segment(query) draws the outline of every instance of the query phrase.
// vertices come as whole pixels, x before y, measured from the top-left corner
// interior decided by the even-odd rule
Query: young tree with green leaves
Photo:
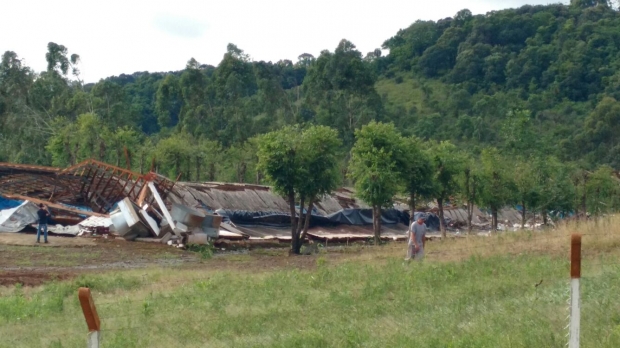
[[[378,123],[373,121],[355,132],[356,141],[351,151],[352,156],[349,168],[351,178],[355,181],[356,195],[365,202],[372,206],[374,238],[376,246],[380,243],[381,227],[381,208],[391,205],[395,194],[401,189],[402,173],[405,168],[405,150],[402,137],[393,124]]]
[[[492,232],[497,232],[498,228],[498,211],[514,201],[514,183],[508,172],[507,160],[502,156],[496,148],[488,148],[483,150],[481,156],[483,184],[483,188],[480,196],[480,200],[483,205],[491,210],[492,222],[491,224]]]
[[[534,175],[536,179],[536,186],[539,191],[538,197],[538,208],[543,218],[543,223],[547,225],[549,215],[552,211],[558,214],[568,213],[574,210],[575,194],[575,190],[570,178],[571,173],[568,167],[560,162],[558,159],[552,156],[538,157],[533,162]]]
[[[208,181],[215,181],[217,176],[219,167],[221,167],[221,162],[223,162],[223,150],[219,142],[202,138],[196,138],[193,142],[193,152],[195,163],[195,181],[201,181],[205,179]],[[235,159],[229,158],[230,161]]]
[[[481,173],[479,167],[479,161],[472,156],[464,156],[463,161],[463,170],[459,177],[459,195],[466,205],[467,219],[468,234],[472,233],[473,228],[472,224],[474,207],[479,200],[482,182]]]
[[[117,128],[114,132],[111,131],[103,135],[107,138],[106,140],[108,151],[107,161],[113,163],[119,167],[125,167],[130,166],[126,169],[131,169],[133,161],[132,160],[135,154],[138,150],[139,146],[142,141],[141,134],[132,128],[126,126]]]
[[[225,176],[226,180],[239,182],[241,183],[248,182],[248,179],[255,175],[256,159],[256,148],[254,144],[253,145],[250,140],[242,144],[234,144],[225,151],[225,170],[226,168]]]
[[[537,181],[536,175],[531,160],[521,159],[518,160],[512,173],[512,179],[515,185],[515,200],[522,206],[521,215],[521,229],[525,228],[526,219],[526,215],[529,209],[533,210],[538,207],[540,196],[540,188]]]
[[[191,154],[192,145],[189,140],[192,137],[186,133],[174,133],[173,135],[159,141],[156,147],[155,154],[157,162],[157,172],[164,173],[171,178],[175,178],[181,173],[183,178],[188,178],[190,174],[188,169],[192,153]]]
[[[340,183],[339,163],[338,150],[343,145],[336,130],[332,128],[324,126],[310,126],[301,133],[301,152],[302,177],[298,184],[298,193],[300,200],[300,211],[297,232],[298,236],[298,243],[296,251],[300,249],[308,230],[312,211],[317,201],[322,197],[334,191]],[[303,218],[304,208],[306,212]]]
[[[78,126],[76,122],[71,122],[63,117],[61,117],[54,120],[51,125],[54,130],[54,134],[50,137],[46,146],[46,150],[51,154],[53,166],[62,167],[73,165],[77,163],[77,152],[79,145],[79,140],[75,135],[77,134]]]
[[[291,252],[299,254],[308,226],[313,204],[323,195],[332,192],[338,185],[337,154],[340,143],[336,131],[328,127],[311,126],[303,131],[298,127],[287,126],[279,130],[262,135],[258,139],[258,168],[263,172],[275,191],[283,195],[289,203],[291,222]],[[296,219],[296,197],[300,198],[300,208],[299,219]],[[304,209],[306,209],[305,226],[302,222]]]
[[[73,122],[65,118],[58,118],[53,122],[54,132],[48,141],[46,148],[52,155],[53,164],[57,166],[65,166],[72,165],[84,160],[92,158],[102,161],[108,160],[107,154],[108,154],[107,148],[111,145],[113,140],[109,129],[100,119],[96,114],[91,113],[82,114]]]
[[[620,207],[620,180],[615,176],[612,168],[608,166],[601,166],[591,174],[586,185],[588,203],[588,209],[591,214],[596,217],[612,212],[617,211]]]
[[[432,177],[433,187],[433,197],[437,201],[440,224],[440,229],[443,237],[445,238],[447,234],[444,217],[444,203],[449,200],[451,196],[456,195],[459,191],[458,177],[463,168],[463,160],[462,155],[454,144],[448,141],[432,143],[428,150],[428,154],[431,160],[433,173]]]
[[[405,192],[408,196],[409,200],[410,216],[410,225],[414,222],[414,217],[416,206],[416,202],[421,199],[428,198],[432,195],[433,190],[431,161],[426,152],[423,142],[419,139],[413,136],[404,139],[404,149],[403,153],[404,157],[403,163],[404,167],[400,170],[405,188]]]
[[[292,238],[291,247],[291,251],[295,253],[297,245],[297,227],[295,218],[296,214],[295,207],[296,188],[301,176],[301,168],[299,156],[300,147],[297,135],[300,130],[296,127],[285,127],[279,130],[270,132],[259,137],[258,140],[258,166],[261,171],[265,173],[267,179],[273,187],[274,191],[284,196],[287,200],[289,204],[291,221],[291,234]]]
[[[582,220],[580,219],[586,220],[588,212],[587,207],[587,189],[586,189],[589,177],[591,173],[588,171],[578,166],[573,164],[570,168],[570,178],[573,188],[575,201],[574,202],[575,212],[578,220]]]

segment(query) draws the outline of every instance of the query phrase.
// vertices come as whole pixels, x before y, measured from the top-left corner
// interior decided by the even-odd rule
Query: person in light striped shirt
[[[424,255],[424,251],[426,230],[426,226],[424,218],[420,216],[415,222],[411,224],[408,235],[408,249],[407,256],[406,260],[413,258],[419,261],[423,259]]]

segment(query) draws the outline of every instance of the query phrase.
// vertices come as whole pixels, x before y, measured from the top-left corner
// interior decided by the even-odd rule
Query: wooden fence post
[[[87,348],[99,348],[100,336],[100,320],[89,288],[81,287],[78,291],[78,296],[80,303],[85,319],[89,332],[87,336]]]
[[[580,288],[581,266],[581,239],[583,237],[579,234],[573,234],[571,238],[571,296],[570,319],[570,331],[569,348],[579,348],[580,342]]]

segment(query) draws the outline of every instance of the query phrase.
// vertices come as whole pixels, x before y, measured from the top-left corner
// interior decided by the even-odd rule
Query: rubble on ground
[[[65,169],[48,167],[0,163],[0,195],[4,204],[0,204],[0,232],[18,232],[29,229],[36,230],[38,204],[44,204],[49,208],[51,215],[48,225],[48,231],[55,234],[86,237],[91,236],[120,237],[126,240],[146,239],[176,246],[185,245],[190,238],[194,243],[208,243],[212,237],[217,239],[221,217],[171,202],[167,199],[175,185],[174,181],[153,172],[142,174],[93,160],[88,160]]]
[[[261,185],[208,182],[204,183],[179,182],[152,172],[142,174],[91,159],[65,169],[48,167],[0,163],[0,232],[36,231],[38,204],[44,203],[52,212],[48,232],[62,235],[85,237],[118,238],[130,241],[161,243],[180,248],[193,244],[241,242],[245,243],[290,242],[290,217],[288,202],[269,187]],[[317,202],[311,213],[310,227],[307,234],[308,238],[323,243],[364,241],[373,239],[372,211],[366,204],[354,198],[354,190],[347,188],[341,188]],[[401,202],[382,212],[382,239],[387,240],[405,240],[409,222],[409,207]],[[467,230],[467,212],[465,208],[448,204],[444,208],[444,219],[448,230],[458,235]],[[513,207],[498,211],[499,230],[514,230],[521,228],[521,212]],[[413,213],[414,217],[424,216],[431,231],[439,231],[438,208],[431,205]],[[472,225],[476,231],[490,231],[490,213],[474,207]],[[542,224],[539,217],[528,214],[526,228],[540,228]]]

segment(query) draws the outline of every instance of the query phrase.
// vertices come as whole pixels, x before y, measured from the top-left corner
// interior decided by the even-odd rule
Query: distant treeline
[[[373,121],[394,124],[400,135],[425,141],[448,141],[470,157],[479,158],[491,148],[509,161],[521,157],[531,163],[549,156],[562,165],[593,174],[601,164],[620,169],[620,74],[620,14],[605,1],[578,1],[568,5],[526,6],[479,15],[463,9],[453,17],[435,21],[418,21],[386,40],[382,47],[362,55],[350,41],[342,40],[333,51],[323,51],[317,58],[304,52],[296,61],[258,62],[232,43],[217,68],[202,64],[191,58],[183,71],[162,73],[143,72],[106,78],[94,84],[83,84],[79,69],[80,57],[58,43],[48,43],[47,71],[36,72],[24,65],[16,52],[4,52],[0,66],[0,161],[65,166],[91,157],[126,167],[125,148],[133,170],[146,171],[154,164],[157,171],[174,177],[181,172],[183,180],[205,180],[263,182],[266,176],[257,169],[257,136],[289,126],[323,125],[335,129],[340,140],[338,156],[341,183],[352,184],[354,180],[348,173],[356,130]]]

